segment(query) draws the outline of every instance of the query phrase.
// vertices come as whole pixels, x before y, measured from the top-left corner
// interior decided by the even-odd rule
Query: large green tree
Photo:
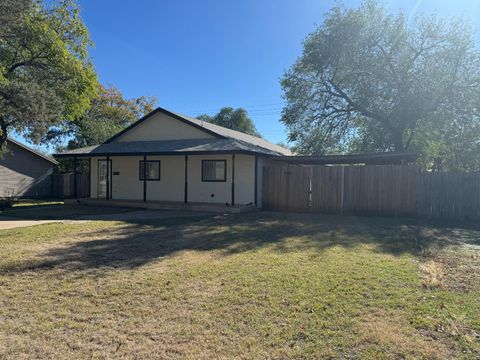
[[[88,57],[88,47],[91,45],[87,28],[80,17],[78,8],[73,0],[55,0],[51,1],[31,0],[0,0],[0,148],[4,148],[8,134],[13,131],[21,134],[34,143],[40,143],[51,127],[64,121],[72,121],[80,116],[89,108],[91,99],[95,97],[98,85],[93,67]]]
[[[138,98],[126,99],[118,89],[114,87],[107,88],[100,85],[99,92],[99,96],[93,100],[91,107],[79,118],[71,125],[69,133],[74,138],[67,143],[69,149],[98,144],[103,142],[128,126],[154,109],[157,100],[154,97],[144,96]]]
[[[289,129],[289,139],[295,143],[297,152],[309,154],[319,154],[335,151],[393,151],[420,150],[427,156],[436,157],[447,150],[464,151],[468,145],[470,155],[479,157],[478,147],[479,135],[480,54],[475,44],[473,30],[459,19],[446,21],[433,16],[410,19],[402,12],[392,15],[375,1],[366,1],[359,7],[351,10],[338,5],[325,15],[324,22],[305,40],[303,54],[292,67],[285,73],[281,82],[286,102],[282,115],[282,121]]]
[[[248,115],[247,110],[240,108],[234,109],[231,107],[223,107],[216,115],[212,116],[204,114],[197,116],[198,119],[205,121],[228,128],[234,130],[258,137],[261,137],[260,133],[257,130],[253,122]]]

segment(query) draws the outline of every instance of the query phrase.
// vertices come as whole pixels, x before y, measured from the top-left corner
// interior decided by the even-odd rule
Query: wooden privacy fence
[[[52,182],[52,195],[64,198],[75,198],[75,185],[74,176],[71,172],[67,174],[57,174],[53,175]],[[76,183],[77,191],[76,198],[82,198],[89,197],[90,191],[90,186],[89,179],[88,175],[82,174],[77,174],[77,179]]]
[[[263,208],[273,210],[314,211],[329,213],[361,215],[398,216],[448,218],[480,218],[480,174],[455,172],[435,173],[421,171],[415,166],[384,165],[380,166],[297,166],[268,166],[263,169]]]

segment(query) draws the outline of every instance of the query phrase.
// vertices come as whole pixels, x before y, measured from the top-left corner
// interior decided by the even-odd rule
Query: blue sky
[[[90,53],[101,82],[106,85],[115,85],[128,97],[155,95],[159,101],[159,106],[192,116],[202,113],[214,113],[224,106],[241,107],[246,108],[263,136],[273,142],[286,141],[286,132],[279,120],[282,107],[282,92],[278,81],[286,69],[291,66],[302,51],[302,42],[306,35],[322,22],[323,14],[334,5],[336,1],[324,0],[206,0],[199,1],[171,0],[158,1],[149,0],[79,0],[83,18],[88,27],[95,46]],[[473,22],[480,20],[480,0],[384,0],[390,11],[397,11],[402,7],[409,15],[415,12],[436,13],[442,16],[462,15]],[[357,6],[361,0],[345,0],[345,6]]]

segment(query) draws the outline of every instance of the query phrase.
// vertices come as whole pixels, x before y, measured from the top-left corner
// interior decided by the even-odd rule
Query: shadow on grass
[[[293,214],[261,212],[257,213],[195,217],[169,218],[158,220],[127,222],[124,226],[102,229],[92,233],[77,235],[74,242],[67,242],[66,246],[53,248],[40,255],[38,262],[21,265],[6,271],[19,271],[61,268],[66,271],[89,270],[107,270],[113,268],[132,269],[186,250],[201,251],[216,251],[220,254],[228,255],[257,250],[268,247],[273,251],[282,252],[305,250],[315,250],[320,251],[335,246],[351,248],[364,244],[372,245],[375,251],[396,256],[407,253],[417,253],[425,238],[419,241],[421,226],[414,220],[400,219],[344,217],[313,214]],[[434,232],[451,231],[448,229],[434,228]],[[478,238],[479,230],[471,236]]]
[[[99,215],[124,213],[137,209],[129,208],[98,206],[90,206],[74,204],[49,204],[43,205],[20,206],[7,209],[1,212],[0,217],[0,221],[2,221],[2,217],[10,218],[17,218],[23,220],[68,220],[80,218],[85,218],[87,216],[91,216],[94,221],[96,215]]]

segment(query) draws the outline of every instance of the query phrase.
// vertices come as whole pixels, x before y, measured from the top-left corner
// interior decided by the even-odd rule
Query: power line
[[[244,109],[251,113],[267,111],[278,110],[282,110],[284,103],[267,103],[263,104],[259,104],[239,106],[239,107]],[[193,113],[197,114],[206,113],[217,111],[218,113],[222,107],[218,108],[211,107],[209,108],[204,108],[200,109],[200,108],[183,109],[183,112],[191,114]]]

